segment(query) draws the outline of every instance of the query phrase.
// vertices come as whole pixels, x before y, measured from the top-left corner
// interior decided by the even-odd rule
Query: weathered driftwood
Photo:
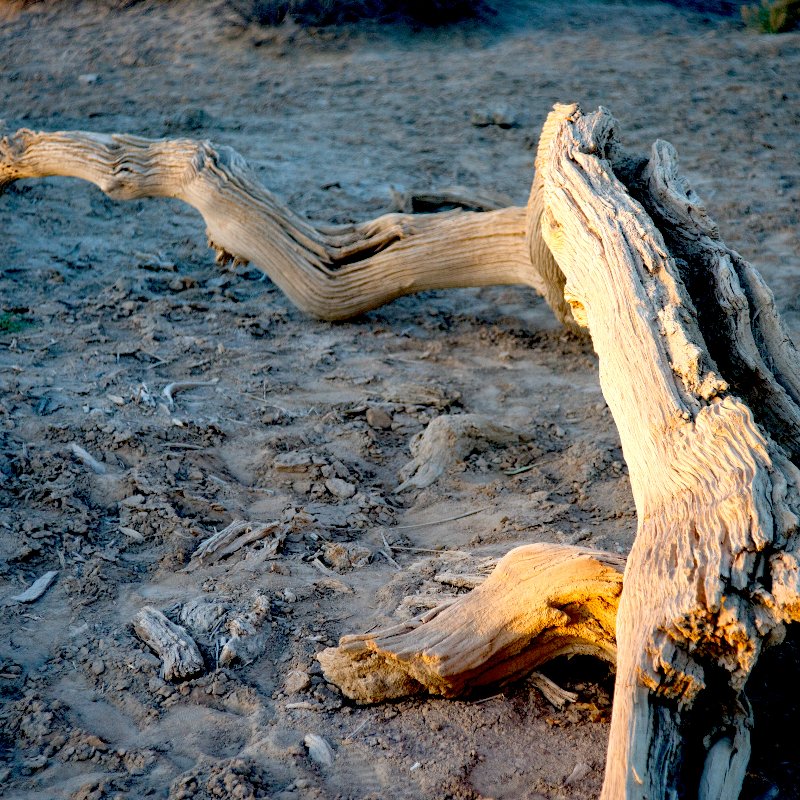
[[[169,620],[163,613],[153,607],[145,606],[137,613],[132,622],[134,630],[139,637],[162,660],[162,678],[169,681],[179,681],[188,679],[203,673],[205,667],[202,657],[194,641],[185,629]]]
[[[526,208],[511,207],[489,212],[452,211],[425,215],[389,214],[362,224],[316,227],[293,213],[256,180],[243,158],[232,149],[192,140],[150,140],[133,136],[75,132],[40,133],[24,130],[0,139],[0,192],[14,180],[58,175],[82,178],[96,184],[113,199],[133,199],[158,196],[179,198],[199,210],[205,221],[210,245],[216,249],[219,262],[250,262],[266,272],[298,308],[318,317],[333,320],[350,318],[405,294],[431,289],[527,283],[555,303],[554,311],[567,323],[571,323],[560,293],[547,288],[530,254],[551,260],[535,226],[526,228]]]
[[[83,177],[118,199],[158,196],[178,197],[200,210],[220,260],[253,261],[301,308],[325,319],[344,319],[404,294],[425,289],[512,283],[529,284],[543,294],[560,320],[589,327],[599,357],[601,386],[620,432],[639,517],[639,533],[628,563],[618,622],[618,676],[603,797],[608,800],[699,796],[705,800],[737,798],[748,759],[751,717],[743,688],[763,646],[781,638],[784,624],[800,617],[800,559],[797,537],[800,473],[793,462],[800,458],[800,359],[780,321],[771,293],[757,272],[720,240],[717,229],[677,171],[674,150],[658,141],[647,157],[628,153],[616,142],[613,119],[603,110],[584,117],[575,106],[558,106],[543,128],[528,207],[477,213],[455,211],[419,216],[392,214],[358,225],[316,228],[293,214],[256,182],[241,158],[231,150],[189,140],[167,141],[84,133],[18,133],[0,140],[0,190],[15,179],[61,175]],[[481,635],[483,620],[502,617],[502,607],[475,614],[477,630],[432,641],[439,667],[423,677],[448,694],[464,642]],[[516,657],[502,654],[493,676],[507,676],[517,669]],[[394,664],[420,650],[421,631],[408,651],[385,648]],[[342,644],[377,659],[368,637]],[[396,670],[397,682],[422,685],[413,671]],[[405,689],[379,686],[374,696]],[[479,680],[489,680],[493,669],[479,669]],[[592,604],[588,594],[575,608]]]
[[[10,598],[13,601],[20,603],[32,603],[42,597],[58,575],[58,571],[48,571],[43,574],[21,593]]]
[[[534,544],[514,549],[499,562],[492,574],[474,591],[383,631],[342,637],[338,647],[325,649],[317,656],[327,679],[338,686],[350,698],[362,703],[373,703],[424,692],[453,697],[486,685],[509,681],[560,655],[588,654],[613,662],[615,657],[615,622],[624,562],[620,556],[564,545]]]
[[[207,565],[215,563],[236,552],[245,546],[264,539],[270,537],[266,550],[273,555],[277,552],[285,537],[279,522],[257,523],[240,520],[235,520],[223,529],[204,540],[193,554],[189,566],[190,570],[200,565]]]
[[[715,228],[677,173],[672,149],[657,142],[648,160],[625,153],[616,143],[613,118],[604,109],[584,117],[576,107],[559,106],[547,122],[559,129],[540,160],[544,194],[543,235],[566,278],[565,295],[577,320],[589,327],[600,362],[601,387],[620,433],[638,513],[638,534],[628,561],[617,623],[618,669],[603,798],[738,797],[749,755],[750,710],[742,690],[764,644],[783,638],[784,623],[798,618],[800,606],[797,532],[800,474],[789,458],[797,434],[795,397],[796,355],[780,325],[769,291],[753,269],[720,242]]]

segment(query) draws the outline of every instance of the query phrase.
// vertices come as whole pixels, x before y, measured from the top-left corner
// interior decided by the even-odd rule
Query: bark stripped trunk
[[[764,644],[783,638],[783,623],[799,617],[797,511],[800,506],[800,473],[791,461],[797,435],[796,356],[774,310],[773,298],[755,271],[721,243],[711,222],[676,170],[674,153],[666,143],[656,143],[648,161],[625,154],[615,141],[613,119],[604,109],[584,117],[575,106],[557,106],[550,119],[560,123],[543,166],[543,236],[566,278],[565,294],[577,319],[589,327],[599,357],[601,386],[619,430],[638,512],[639,531],[628,561],[617,623],[618,669],[603,798],[737,798],[749,756],[750,709],[742,690]],[[630,183],[631,192],[615,174],[615,169]],[[756,417],[741,398],[752,399]],[[653,216],[632,195],[638,194]]]
[[[257,183],[235,151],[189,140],[161,141],[83,133],[36,134],[26,130],[0,140],[0,191],[14,179],[60,175],[82,177],[119,199],[159,196],[178,197],[201,211],[220,258],[251,261],[268,273],[298,307],[325,319],[342,319],[375,307],[405,293],[433,288],[510,283],[528,283],[544,295],[560,320],[589,327],[599,357],[602,388],[620,432],[639,517],[639,532],[627,565],[617,623],[618,676],[603,797],[607,800],[694,797],[721,800],[738,797],[749,754],[750,711],[743,689],[763,646],[782,639],[784,623],[800,618],[800,547],[797,533],[800,504],[800,473],[793,462],[800,458],[800,359],[779,319],[771,293],[755,270],[721,242],[713,222],[677,172],[674,150],[658,141],[648,158],[626,153],[615,140],[613,119],[604,109],[586,117],[574,106],[557,106],[544,125],[529,208],[419,216],[392,214],[361,225],[315,228],[295,215]],[[432,648],[442,664],[463,651],[464,632],[442,639],[446,610],[415,631],[412,644],[384,636],[383,655],[408,662]],[[486,614],[478,593],[469,602],[473,641],[504,626],[482,627],[486,619],[502,620],[505,600]],[[520,662],[505,643],[497,652],[500,667],[467,668],[468,679],[516,671]],[[448,693],[466,683],[448,669],[429,672],[430,683]],[[369,651],[380,637],[357,637],[343,644]],[[536,635],[528,637],[527,666],[535,660]],[[581,608],[591,609],[591,597],[583,596]]]

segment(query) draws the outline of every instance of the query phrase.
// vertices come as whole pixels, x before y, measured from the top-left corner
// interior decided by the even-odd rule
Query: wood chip
[[[11,600],[21,603],[31,603],[41,598],[58,575],[58,571],[48,571],[40,577],[27,589],[23,592],[15,596],[11,597]]]
[[[82,447],[73,441],[68,447],[74,456],[86,466],[98,475],[105,475],[107,472],[107,468],[92,456]]]
[[[486,580],[487,575],[467,574],[461,574],[449,572],[444,572],[433,576],[436,582],[461,588],[474,589]]]
[[[564,784],[567,785],[572,785],[577,783],[584,779],[592,770],[589,764],[579,762],[574,768],[569,776],[565,779]]]
[[[124,526],[120,526],[119,531],[129,538],[135,541],[140,542],[144,542],[144,536],[140,533],[134,529],[129,527]]]
[[[324,737],[317,734],[310,733],[305,736],[304,742],[312,761],[321,766],[326,767],[331,767],[335,758],[335,754],[331,746]]]
[[[278,522],[260,523],[255,523],[242,520],[236,520],[225,528],[203,541],[193,555],[189,567],[191,569],[201,564],[213,564],[230,555],[245,546],[273,535],[265,547],[269,552],[264,556],[276,555],[285,537]]]
[[[138,613],[133,621],[134,630],[141,640],[156,653],[162,662],[162,676],[164,680],[179,681],[194,677],[204,672],[204,662],[195,642],[184,628],[172,622],[161,612],[153,607],[145,606]]]
[[[174,407],[174,395],[179,392],[194,388],[210,386],[215,386],[218,382],[218,378],[215,378],[210,381],[178,381],[170,383],[162,389],[162,394],[168,402],[170,408]]]
[[[552,705],[559,709],[564,708],[567,704],[575,702],[578,698],[577,694],[566,690],[562,688],[543,674],[539,672],[532,672],[530,675],[530,681]]]

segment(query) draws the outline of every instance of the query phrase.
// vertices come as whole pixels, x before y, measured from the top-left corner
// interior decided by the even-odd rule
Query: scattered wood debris
[[[268,558],[276,555],[285,538],[281,522],[257,523],[241,520],[235,520],[225,528],[203,541],[193,555],[189,567],[194,568],[201,564],[213,564],[230,555],[247,545],[269,538],[264,547],[263,557]]]
[[[42,597],[58,575],[58,571],[48,571],[41,576],[27,589],[21,593],[10,598],[12,600],[21,603],[32,603]]]
[[[133,629],[141,640],[156,653],[162,662],[162,677],[168,681],[182,681],[202,674],[205,668],[203,659],[193,639],[184,628],[172,622],[161,611],[149,606],[144,606],[133,619]]]
[[[563,689],[541,672],[535,671],[530,674],[529,680],[554,707],[561,709],[570,703],[576,702],[578,698],[577,694]]]

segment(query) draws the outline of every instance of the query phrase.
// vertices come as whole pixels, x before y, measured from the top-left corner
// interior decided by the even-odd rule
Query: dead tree
[[[702,205],[678,171],[675,151],[659,140],[647,156],[627,152],[617,140],[614,120],[604,108],[586,116],[575,106],[556,106],[543,128],[528,208],[421,215],[392,214],[358,225],[317,228],[292,213],[254,179],[242,158],[232,150],[190,140],[152,141],[131,136],[21,131],[0,140],[0,190],[17,179],[61,175],[89,179],[113,198],[176,197],[200,210],[219,260],[249,261],[265,271],[298,307],[322,319],[346,319],[407,293],[426,289],[513,283],[535,286],[564,324],[588,327],[599,359],[601,386],[620,433],[638,513],[638,535],[628,560],[616,619],[617,677],[603,796],[604,800],[692,797],[721,800],[738,797],[749,756],[752,715],[743,689],[762,648],[782,640],[785,624],[800,617],[800,543],[797,538],[800,482],[800,360],[776,310],[772,294],[756,270],[724,244]],[[591,554],[562,551],[552,562],[581,561],[581,570],[538,570],[531,597],[508,591],[502,572],[468,598],[399,630],[348,638],[321,659],[351,694],[372,680],[370,701],[421,687],[449,695],[467,686],[514,675],[575,646],[611,659],[620,565]],[[534,564],[516,555],[515,570]],[[486,653],[484,662],[464,655]]]

